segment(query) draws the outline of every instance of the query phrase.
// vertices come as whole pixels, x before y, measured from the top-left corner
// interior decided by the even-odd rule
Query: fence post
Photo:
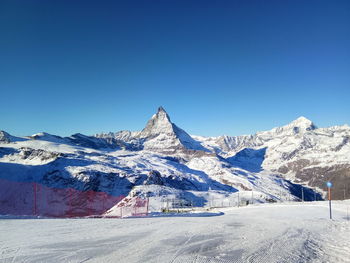
[[[103,214],[105,211],[105,203],[106,195],[108,195],[104,192],[103,191],[102,200],[102,208]]]
[[[33,212],[35,217],[37,214],[37,199],[36,186],[37,188],[35,181],[33,184],[34,201],[34,210]]]
[[[148,216],[149,210],[149,197],[147,197],[147,203],[146,216]]]
[[[71,208],[72,210],[71,205],[71,197],[72,199],[71,192],[71,188],[68,188],[68,217],[71,217]]]
[[[94,215],[93,214],[93,204],[92,202],[94,193],[91,189],[88,193],[88,216]]]

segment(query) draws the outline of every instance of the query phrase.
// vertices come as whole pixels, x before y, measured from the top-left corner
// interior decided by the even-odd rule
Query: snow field
[[[270,204],[262,204],[244,207],[217,209],[211,212],[223,212],[223,215],[207,217],[202,214],[175,215],[167,217],[156,217],[125,219],[0,219],[0,262],[260,262],[349,262],[350,256],[350,223],[347,219],[347,211],[350,201],[345,202],[333,202],[333,220],[329,220],[327,202]]]

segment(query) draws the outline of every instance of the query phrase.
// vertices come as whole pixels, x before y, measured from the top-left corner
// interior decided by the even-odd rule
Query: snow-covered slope
[[[64,137],[43,133],[21,138],[13,136],[5,132],[0,132],[0,178],[15,181],[23,181],[38,182],[51,187],[65,188],[69,187],[84,191],[88,190],[101,191],[114,195],[145,195],[153,197],[170,195],[185,198],[200,199],[203,205],[208,201],[209,195],[228,196],[238,191],[253,191],[260,197],[260,201],[290,199],[290,195],[301,198],[301,189],[297,182],[311,187],[324,195],[324,181],[331,179],[336,186],[349,182],[350,146],[350,127],[345,125],[327,128],[318,128],[303,116],[287,125],[253,135],[237,136],[224,136],[208,138],[197,136],[191,136],[171,122],[169,116],[161,106],[148,122],[144,130],[134,132],[126,131],[114,132],[90,136],[80,134]],[[313,192],[305,190],[305,199],[315,198]],[[335,198],[342,198],[335,188]]]
[[[214,192],[224,197],[237,191],[252,191],[264,193],[262,201],[267,197],[279,199],[281,190],[287,192],[292,185],[287,182],[283,185],[275,175],[267,175],[263,178],[252,174],[239,168],[234,168],[227,162],[217,156],[192,157],[189,161],[177,156],[171,156],[150,151],[106,150],[94,149],[70,144],[58,143],[37,138],[13,143],[0,144],[0,179],[5,179],[13,181],[38,182],[50,187],[63,188],[72,188],[84,191],[90,190],[103,191],[116,196],[131,194],[132,189],[139,185],[138,191],[140,195],[157,196],[169,195],[197,197],[203,199],[200,192]],[[157,192],[149,192],[149,185],[157,185]],[[203,205],[207,201],[203,200]]]
[[[112,262],[129,263],[150,262],[179,263],[186,262],[217,263],[242,262],[261,263],[292,262],[321,262],[344,263],[349,262],[350,254],[350,240],[349,235],[350,227],[346,212],[349,202],[338,201],[333,203],[333,220],[328,220],[327,202],[268,204],[263,204],[241,208],[236,207],[219,210],[202,213],[189,213],[185,215],[139,218],[135,220],[86,219],[82,220],[51,219],[31,220],[0,220],[0,243],[5,245],[0,254],[0,262],[92,262],[103,263]]]
[[[307,185],[321,191],[325,191],[325,182],[330,179],[334,184],[334,198],[343,199],[345,190],[345,195],[349,195],[350,181],[350,127],[347,125],[324,128],[318,128],[309,120],[304,117],[301,117],[284,126],[274,128],[268,131],[259,132],[254,135],[242,136],[222,136],[209,138],[194,136],[196,140],[201,141],[202,145],[214,151],[227,158],[231,163],[247,169],[255,166],[254,170],[261,169],[282,174],[286,178],[295,182]]]

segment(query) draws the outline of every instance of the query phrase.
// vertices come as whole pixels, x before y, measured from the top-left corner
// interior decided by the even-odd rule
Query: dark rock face
[[[290,171],[296,172],[301,170],[311,164],[311,163],[309,160],[305,159],[299,159],[298,161],[290,162],[288,164],[281,166],[278,170],[279,173],[285,174],[289,172]]]
[[[86,171],[75,174],[74,177],[62,170],[52,170],[44,174],[42,182],[45,185],[50,187],[65,188],[72,188],[81,191],[86,191],[105,192],[109,194],[117,196],[122,195],[126,196],[135,185],[126,178],[120,174],[116,173],[105,173],[98,171]],[[76,179],[80,177],[86,178],[83,181],[78,179]]]
[[[331,181],[333,185],[332,189],[332,199],[338,200],[349,199],[350,197],[350,165],[336,165],[329,167],[323,167],[307,168],[297,172],[296,177],[302,181],[306,181],[309,177],[309,185],[312,187],[318,187],[327,192],[326,182]]]
[[[342,165],[335,165],[327,167],[315,167],[309,168],[310,161],[306,160],[299,160],[299,161],[288,163],[288,165],[283,166],[277,171],[281,173],[285,174],[291,171],[295,172],[295,176],[296,178],[295,183],[303,183],[307,182],[308,186],[314,188],[319,188],[327,192],[326,182],[331,181],[333,185],[332,190],[332,199],[337,200],[350,199],[350,165],[346,164]]]
[[[154,170],[152,170],[151,172],[150,170],[148,177],[144,183],[145,185],[149,185],[153,184],[158,185],[164,185],[163,179],[161,175],[158,171]]]
[[[208,185],[201,183],[197,181],[192,181],[188,179],[174,176],[167,176],[163,175],[163,176],[157,171],[155,170],[151,170],[147,178],[144,182],[145,185],[160,185],[169,187],[181,190],[195,190],[199,191],[208,190]]]
[[[344,137],[342,142],[334,148],[334,151],[339,151],[346,145],[350,142],[350,138],[349,136],[345,136],[347,137]]]
[[[42,161],[54,160],[59,157],[63,156],[63,154],[59,153],[46,151],[41,149],[22,148],[20,148],[21,151],[19,155],[20,155],[22,159],[31,159],[38,158]]]

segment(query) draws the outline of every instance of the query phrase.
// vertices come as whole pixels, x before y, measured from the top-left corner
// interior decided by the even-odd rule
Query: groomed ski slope
[[[236,208],[228,208],[214,211],[211,217],[208,213],[177,216],[119,219],[0,219],[0,262],[187,262],[328,262],[350,262],[350,223],[347,219],[347,209],[350,205],[349,201],[339,201],[333,203],[333,220],[329,220],[328,207],[328,202],[300,203],[265,204]]]

